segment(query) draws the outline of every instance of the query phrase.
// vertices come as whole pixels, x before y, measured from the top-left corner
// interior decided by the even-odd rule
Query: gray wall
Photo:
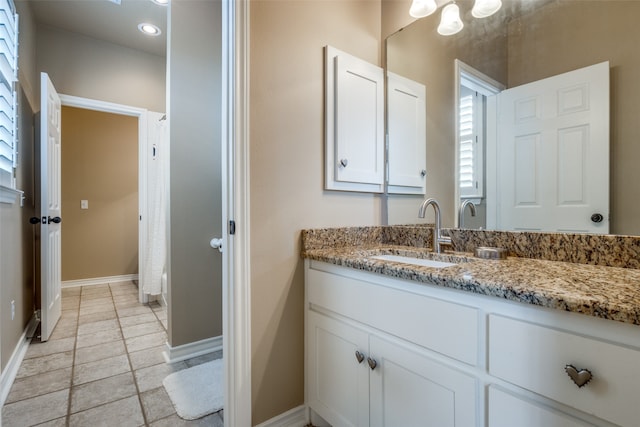
[[[201,1],[173,0],[170,5],[168,59],[168,116],[170,120],[171,161],[170,170],[170,203],[169,328],[169,343],[174,347],[222,334],[222,303],[221,254],[209,246],[210,238],[221,235],[220,116],[221,92],[221,2],[211,0]]]

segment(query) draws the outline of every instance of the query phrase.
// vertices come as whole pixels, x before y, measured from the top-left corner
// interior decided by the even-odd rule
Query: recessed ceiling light
[[[143,33],[147,35],[156,36],[160,35],[161,34],[161,30],[156,26],[152,24],[148,23],[142,23],[138,25],[138,29]]]
[[[160,5],[164,5],[163,6],[168,4],[169,2],[169,0],[150,0],[153,2]]]

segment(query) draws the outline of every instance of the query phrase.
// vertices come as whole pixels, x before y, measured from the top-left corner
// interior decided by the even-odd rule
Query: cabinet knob
[[[590,218],[592,222],[597,223],[598,223],[602,222],[604,218],[602,214],[598,213],[593,213]]]
[[[339,163],[342,167],[346,168],[348,164],[348,159],[344,158],[346,159],[341,159]]]
[[[357,358],[358,363],[362,363],[365,357],[363,354],[358,351],[356,351],[355,354],[356,360]]]
[[[581,369],[579,370],[572,365],[565,365],[565,371],[575,384],[580,388],[584,386],[591,381],[592,377],[592,373],[587,369]]]
[[[424,168],[423,170],[421,170],[420,174],[422,178],[423,176],[423,179],[426,175],[426,171]]]
[[[368,358],[367,357],[367,361],[369,366],[371,370],[373,370],[377,367],[377,363],[374,359]]]

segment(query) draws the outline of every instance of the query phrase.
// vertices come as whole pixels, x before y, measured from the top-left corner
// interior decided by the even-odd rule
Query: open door
[[[605,62],[506,90],[498,94],[498,141],[500,155],[498,159],[498,193],[500,201],[498,220],[499,229],[580,233],[609,233],[609,63]]]
[[[38,191],[36,211],[39,212],[41,222],[40,235],[40,275],[41,297],[41,341],[47,341],[51,334],[61,315],[61,179],[61,103],[60,98],[46,73],[41,73],[41,105],[39,129],[39,174]]]

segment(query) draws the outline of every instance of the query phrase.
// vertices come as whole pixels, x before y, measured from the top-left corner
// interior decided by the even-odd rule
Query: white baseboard
[[[29,345],[39,322],[38,316],[34,313],[29,323],[22,334],[5,368],[0,375],[0,408],[4,405],[22,362],[27,351]]]
[[[173,363],[196,357],[217,351],[222,350],[222,336],[218,336],[175,347],[171,347],[167,341],[166,345],[166,349],[163,353],[166,363]]]
[[[63,289],[64,288],[83,286],[89,286],[123,282],[130,281],[138,280],[139,277],[138,274],[129,274],[127,275],[123,275],[82,279],[62,281],[61,285]]]
[[[262,423],[255,427],[305,427],[308,423],[307,408],[303,405],[301,405]]]

